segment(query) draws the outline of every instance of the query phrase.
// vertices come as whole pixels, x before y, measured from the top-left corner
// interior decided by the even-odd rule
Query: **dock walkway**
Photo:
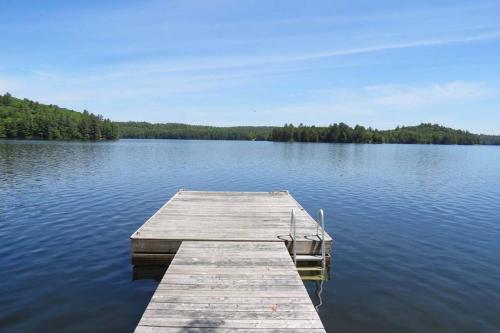
[[[287,191],[273,192],[205,192],[180,190],[131,236],[132,248],[132,264],[137,265],[170,264],[135,331],[138,332],[324,332],[323,326],[298,272],[310,279],[324,279],[325,271],[332,245],[332,239],[327,233],[318,233],[318,224]],[[295,225],[295,231],[291,234],[291,225]],[[292,209],[295,223],[291,224]]]
[[[178,251],[153,296],[136,329],[137,333],[154,332],[325,332],[322,324],[288,252],[283,243],[262,242],[184,241]]]

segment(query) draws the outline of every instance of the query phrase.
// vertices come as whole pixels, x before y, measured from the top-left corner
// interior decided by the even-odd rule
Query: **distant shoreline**
[[[121,138],[114,140],[88,140],[66,139],[52,139],[30,138],[4,138],[0,138],[0,142],[5,141],[23,141],[27,142],[31,141],[38,142],[83,143],[107,143],[118,142],[124,140],[135,140],[144,141],[148,140],[159,141],[208,141],[241,142],[262,142],[269,143],[292,144],[329,144],[352,145],[410,145],[441,146],[499,146],[500,144],[488,144],[486,143],[469,145],[465,144],[444,144],[422,143],[366,143],[344,142],[308,142],[288,141],[286,142],[282,141],[260,140],[246,140],[242,139],[238,140],[224,139],[201,139],[161,138]]]
[[[353,128],[344,123],[336,124],[325,127],[309,126],[286,124],[282,127],[260,126],[245,126],[225,127],[179,124],[175,123],[155,124],[144,122],[116,122],[121,131],[121,138],[136,139],[180,139],[262,141],[285,142],[314,142],[337,143],[368,143],[378,144],[383,143],[404,144],[477,145],[500,145],[500,136],[493,136],[474,134],[467,131],[457,130],[434,124],[421,124],[417,126],[404,126],[389,130],[378,130],[357,125]]]
[[[206,140],[297,142],[356,143],[379,144],[383,143],[400,144],[476,145],[500,145],[500,136],[475,134],[466,131],[453,129],[435,124],[423,123],[417,126],[404,126],[389,130],[379,130],[358,125],[351,127],[343,122],[325,126],[310,126],[287,124],[283,126],[243,126],[223,127],[174,123],[116,122],[88,112],[79,112],[52,105],[46,105],[27,99],[16,98],[7,93],[0,97],[0,138],[12,139],[100,141],[117,140],[121,138],[136,139],[183,139]]]

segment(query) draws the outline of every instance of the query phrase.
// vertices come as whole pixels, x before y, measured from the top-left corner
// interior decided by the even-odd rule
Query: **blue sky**
[[[340,121],[385,129],[404,124],[431,122],[478,132],[500,134],[500,1],[243,1],[225,0],[183,1],[39,1],[3,0],[0,15],[0,93],[8,91],[15,95],[79,110],[87,109],[115,120],[136,120],[221,125],[281,125],[286,122],[322,125]]]

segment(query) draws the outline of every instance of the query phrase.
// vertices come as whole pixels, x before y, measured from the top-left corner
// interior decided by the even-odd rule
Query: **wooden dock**
[[[132,244],[132,261],[134,265],[166,264],[170,262],[184,240],[215,241],[261,241],[284,242],[290,250],[290,216],[293,208],[296,213],[297,230],[296,247],[297,255],[316,255],[321,254],[321,242],[317,235],[317,224],[314,220],[287,191],[273,192],[212,192],[184,191],[180,190],[140,228],[131,236]],[[326,252],[330,254],[332,246],[332,238],[326,233],[325,238]]]
[[[135,332],[325,332],[323,327],[297,270],[319,271],[321,280],[325,275],[325,256],[321,256],[323,247],[329,259],[333,239],[325,233],[323,239],[318,232],[318,224],[287,191],[273,192],[205,192],[180,190],[131,236],[132,246],[132,261],[134,265],[170,264]],[[291,211],[295,212],[295,232],[291,233]],[[296,262],[292,261],[291,253],[296,253]],[[295,267],[300,263],[306,263],[306,267]],[[295,235],[293,242],[291,235]]]
[[[174,258],[152,298],[136,329],[137,333],[169,332],[326,332],[287,250],[283,243],[275,242],[258,242],[184,241]]]

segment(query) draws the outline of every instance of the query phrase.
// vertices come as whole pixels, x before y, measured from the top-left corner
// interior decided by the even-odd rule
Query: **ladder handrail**
[[[324,213],[323,209],[320,209],[318,215],[318,220],[319,218],[318,224],[318,228],[320,223],[321,225],[321,236],[320,238],[321,242],[322,260],[322,264],[323,272],[326,266],[326,250],[324,238],[325,238],[325,234],[324,217]],[[318,238],[319,237],[319,233],[317,233]]]
[[[317,290],[317,294],[319,301],[319,302],[315,307],[315,308],[318,313],[319,307],[321,307],[323,303],[321,295],[323,290],[324,276],[325,278],[326,270],[326,249],[324,240],[325,236],[324,219],[324,213],[323,209],[320,209],[318,213],[317,235],[321,242],[322,260],[322,276],[319,287],[319,290]],[[322,228],[321,237],[320,237],[318,229],[321,223],[321,230]]]
[[[325,236],[324,213],[323,209],[320,209],[318,213],[317,228],[317,233],[316,235],[321,243],[321,251],[322,271],[322,275],[324,275],[326,267],[326,253]],[[290,232],[290,236],[292,243],[292,250],[293,262],[297,267],[296,238],[296,214],[293,208],[291,212]],[[321,233],[318,231],[321,225]]]

